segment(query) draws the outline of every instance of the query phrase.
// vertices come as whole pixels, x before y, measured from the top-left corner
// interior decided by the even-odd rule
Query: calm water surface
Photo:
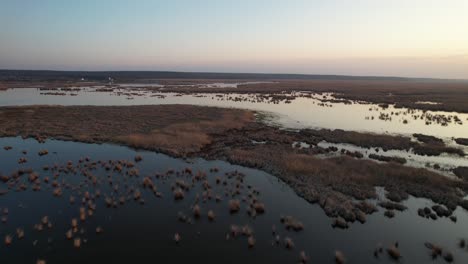
[[[428,200],[411,198],[404,203],[410,208],[390,219],[383,216],[384,209],[368,217],[366,224],[354,223],[346,230],[331,228],[332,220],[326,217],[319,206],[310,204],[298,196],[286,185],[267,173],[230,164],[222,161],[182,160],[151,152],[137,152],[126,147],[104,144],[100,145],[48,140],[45,144],[18,138],[2,138],[0,146],[13,146],[11,151],[0,149],[0,174],[8,175],[19,168],[31,168],[38,172],[41,180],[46,176],[52,177],[52,172],[42,170],[43,165],[63,165],[70,161],[75,165],[87,155],[91,161],[106,160],[133,160],[136,155],[141,155],[144,160],[136,165],[140,173],[140,177],[130,177],[100,168],[90,171],[99,180],[96,186],[90,184],[82,174],[60,173],[57,179],[58,183],[82,184],[78,189],[64,189],[62,197],[53,197],[51,186],[43,183],[41,191],[35,192],[29,188],[25,191],[17,192],[13,190],[0,197],[0,208],[9,208],[8,221],[0,226],[0,237],[10,234],[14,235],[18,227],[24,228],[25,236],[22,240],[14,236],[11,246],[0,245],[0,263],[34,263],[39,258],[47,259],[47,263],[183,263],[192,262],[215,263],[298,263],[300,250],[304,250],[310,257],[310,263],[333,263],[334,250],[342,250],[349,263],[394,263],[383,253],[379,259],[374,258],[373,251],[377,244],[381,243],[385,246],[398,240],[403,257],[401,263],[445,263],[441,258],[433,262],[423,242],[428,241],[442,246],[454,255],[456,263],[468,263],[468,251],[457,248],[458,238],[468,238],[468,213],[460,208],[453,213],[459,218],[456,224],[445,218],[434,221],[417,216],[417,208],[433,205]],[[191,179],[184,176],[173,176],[165,180],[154,178],[155,173],[163,173],[170,169],[181,170],[186,167],[207,173],[207,179],[214,193],[221,194],[223,200],[217,203],[214,199],[199,203],[202,209],[202,217],[191,224],[179,222],[177,218],[179,210],[190,216],[196,195],[203,191],[200,183],[196,183],[181,201],[174,201],[170,187],[176,179]],[[227,202],[229,198],[224,196],[227,187],[215,184],[215,177],[226,179],[229,187],[235,182],[224,174],[233,171],[245,174],[244,186],[250,185],[261,193],[257,197],[265,203],[266,213],[253,218],[248,216],[245,209],[247,204],[243,202],[239,213],[232,215],[228,212]],[[70,228],[70,219],[78,217],[84,191],[94,192],[98,188],[102,193],[101,197],[95,199],[96,209],[93,216],[78,225],[81,230],[75,236],[87,241],[78,249],[73,247],[73,241],[67,240],[65,234]],[[131,186],[142,190],[143,205],[132,199],[116,208],[107,208],[103,197],[113,194],[112,188],[118,183],[121,189]],[[246,237],[225,240],[231,224],[248,225],[253,229],[256,245],[249,250]],[[280,215],[291,215],[303,222],[305,229],[299,232],[287,231],[280,223]],[[288,250],[281,246],[273,245],[272,225],[276,226],[279,235],[283,238],[287,236],[293,239],[296,248]],[[144,176],[151,176],[163,198],[158,198],[150,191],[140,187]],[[39,232],[33,228],[46,214],[54,225]],[[206,212],[209,208],[215,212],[216,220],[212,222],[207,221]],[[183,238],[177,245],[172,238],[177,231]],[[50,154],[43,156],[36,155],[41,149],[47,149]],[[21,166],[17,162],[23,156],[29,161]],[[69,201],[70,194],[78,198],[73,206]],[[98,225],[105,231],[98,235],[94,231]],[[108,175],[112,176],[115,185],[108,184]],[[18,180],[27,184],[27,175]],[[209,172],[212,167],[220,168],[218,172]],[[239,196],[245,196],[248,190],[244,188]],[[0,182],[0,190],[8,187]],[[28,154],[21,154],[24,149]]]
[[[325,107],[319,99],[299,97],[289,103],[281,102],[277,104],[265,102],[251,102],[252,95],[232,94],[225,95],[203,94],[181,95],[170,93],[131,92],[141,94],[131,96],[109,92],[95,92],[91,88],[76,92],[67,92],[67,96],[45,95],[40,94],[49,91],[41,91],[35,88],[20,88],[0,92],[0,106],[29,105],[131,105],[187,104],[240,108],[268,112],[273,114],[273,122],[281,126],[289,128],[317,128],[340,129],[365,132],[410,135],[414,133],[420,133],[437,136],[449,141],[454,137],[468,137],[468,114],[432,111],[426,112],[433,115],[456,115],[461,120],[462,124],[451,123],[447,126],[443,126],[434,122],[427,126],[424,119],[414,119],[409,115],[392,116],[392,121],[379,119],[380,113],[388,114],[408,111],[408,108],[396,109],[391,106],[385,110],[373,104],[362,104],[326,103]],[[226,100],[228,96],[242,98],[243,101]],[[422,115],[422,110],[416,112]],[[125,92],[124,88],[119,92]],[[403,120],[408,121],[406,125]]]

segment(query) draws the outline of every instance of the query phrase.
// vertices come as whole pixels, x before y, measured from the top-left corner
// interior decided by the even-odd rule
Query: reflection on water
[[[159,104],[187,104],[242,108],[260,111],[267,111],[275,114],[277,119],[273,122],[288,128],[317,128],[340,129],[355,131],[409,135],[415,133],[420,133],[449,139],[453,137],[466,137],[468,133],[468,114],[426,111],[424,116],[428,115],[432,118],[438,118],[438,115],[451,116],[456,115],[460,123],[453,121],[445,126],[433,121],[426,125],[427,120],[420,118],[423,112],[419,111],[409,114],[407,109],[396,109],[391,106],[387,108],[381,108],[376,105],[352,103],[353,104],[323,102],[313,96],[309,97],[297,97],[296,99],[274,103],[256,100],[252,95],[230,94],[201,94],[184,95],[172,93],[164,93],[129,90],[121,89],[114,92],[96,92],[92,89],[87,89],[77,92],[69,92],[77,95],[74,96],[41,95],[41,90],[25,88],[21,89],[11,89],[0,93],[0,106],[45,104],[60,105],[136,105]]]
[[[350,144],[342,143],[332,143],[323,141],[318,143],[318,146],[323,148],[336,147],[340,150],[342,149],[353,152],[358,152],[364,155],[365,158],[369,158],[369,155],[373,154],[388,157],[398,157],[406,159],[405,165],[418,168],[427,168],[434,171],[443,173],[454,177],[452,170],[453,169],[459,166],[466,166],[468,163],[468,158],[455,155],[442,154],[439,156],[430,156],[418,155],[410,151],[405,151],[392,149],[384,151],[382,148],[364,148]]]
[[[146,87],[165,88],[182,87],[207,88],[236,88],[240,85],[259,84],[266,83],[270,83],[272,82],[260,81],[254,81],[250,82],[219,82],[207,83],[185,84],[165,84],[165,85],[154,83],[120,83],[115,86],[126,88],[142,88]]]
[[[90,162],[101,160],[132,160],[138,154],[144,159],[136,165],[140,173],[140,177],[130,177],[100,168],[89,171],[99,180],[95,186],[80,173],[60,173],[56,180],[63,185],[70,184],[71,188],[64,188],[62,197],[54,197],[50,186],[43,183],[41,191],[33,192],[31,188],[21,192],[11,191],[0,198],[0,208],[9,208],[8,221],[0,226],[1,239],[7,234],[16,234],[16,228],[24,228],[25,236],[22,240],[14,236],[11,246],[0,245],[0,255],[3,263],[34,263],[39,258],[47,259],[47,263],[143,263],[160,261],[174,263],[200,262],[207,263],[293,263],[299,262],[299,253],[302,249],[311,257],[311,263],[333,263],[334,250],[342,250],[350,263],[393,263],[384,252],[379,259],[374,258],[373,251],[380,242],[386,246],[398,240],[404,263],[428,263],[431,258],[423,243],[428,241],[439,245],[453,253],[456,263],[468,262],[468,251],[457,247],[457,239],[468,237],[466,225],[468,218],[467,212],[459,208],[453,213],[459,218],[455,224],[445,217],[435,221],[417,216],[417,209],[432,204],[424,199],[411,198],[404,204],[410,208],[391,219],[383,217],[383,209],[368,217],[366,224],[355,223],[345,230],[331,228],[331,219],[326,217],[318,205],[311,205],[299,197],[287,186],[269,174],[219,161],[208,161],[200,159],[185,161],[152,152],[139,152],[123,147],[105,144],[99,145],[49,140],[44,144],[18,138],[2,138],[0,146],[13,146],[11,151],[0,150],[1,174],[8,175],[19,167],[32,168],[38,172],[41,180],[46,176],[52,177],[52,172],[42,170],[44,165],[66,164],[70,161],[76,165],[79,159],[89,155]],[[176,177],[157,180],[153,175],[171,170],[181,170],[187,167],[207,173],[207,181],[213,187],[212,191],[223,195],[223,201],[217,203],[214,199],[199,203],[202,209],[202,217],[190,224],[179,222],[177,216],[179,211],[189,215],[196,196],[205,190],[196,182],[182,201],[174,201],[171,186]],[[266,213],[253,218],[248,216],[245,209],[246,203],[242,203],[240,213],[229,215],[227,204],[228,197],[224,197],[225,187],[215,183],[215,176],[226,178],[225,172],[245,173],[244,186],[250,185],[259,192],[258,199],[265,203]],[[94,215],[79,223],[79,230],[75,235],[83,240],[79,249],[73,247],[73,241],[67,240],[65,234],[70,228],[71,219],[77,217],[85,191],[94,192],[98,187],[103,195],[95,200],[96,207]],[[104,196],[112,192],[118,183],[120,190],[132,186],[140,189],[145,203],[141,204],[132,199],[114,208],[105,207]],[[226,240],[226,234],[232,224],[252,226],[256,241],[255,248],[248,249],[246,237]],[[280,215],[291,215],[303,222],[305,229],[299,232],[285,230],[280,221]],[[284,244],[275,245],[271,229],[274,224],[280,237],[291,237],[296,245],[293,250],[284,249]],[[158,198],[150,191],[140,186],[144,176],[151,176],[163,198]],[[40,231],[33,228],[46,215],[53,226]],[[208,209],[215,211],[216,219],[213,223],[205,217]],[[178,245],[172,240],[176,231],[182,238]],[[71,205],[68,198],[71,194],[77,196],[76,203]],[[43,156],[36,155],[41,149],[47,149],[50,154]],[[27,163],[20,165],[16,162],[22,157],[26,157]],[[95,229],[98,225],[104,230],[102,234],[96,234]],[[113,185],[108,184],[108,174],[113,180]],[[213,167],[219,168],[219,172],[209,171]],[[241,189],[241,196],[246,195],[247,190]],[[0,188],[6,188],[5,183],[0,183]],[[28,183],[25,177],[18,180]],[[22,154],[23,149],[29,154]]]

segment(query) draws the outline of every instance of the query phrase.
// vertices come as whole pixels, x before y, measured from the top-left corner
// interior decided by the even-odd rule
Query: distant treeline
[[[333,80],[365,80],[398,81],[412,81],[416,80],[435,81],[444,81],[440,79],[411,78],[395,77],[359,76],[333,75],[319,75],[297,74],[275,74],[253,73],[228,73],[194,72],[151,71],[60,71],[38,70],[0,70],[0,81],[39,81],[80,80],[83,78],[88,81],[106,81],[110,77],[117,81],[126,81],[148,79],[215,79],[272,80],[286,80],[290,79],[301,80],[312,80],[316,79]]]

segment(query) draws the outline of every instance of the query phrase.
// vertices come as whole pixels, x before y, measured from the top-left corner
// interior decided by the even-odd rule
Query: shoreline
[[[318,147],[317,143],[325,138],[338,140],[348,137],[348,141],[361,143],[370,147],[383,146],[404,146],[415,144],[408,139],[382,135],[369,135],[343,131],[337,134],[330,130],[314,131],[307,130],[295,132],[278,129],[256,122],[253,111],[183,105],[167,105],[163,106],[72,106],[0,107],[0,137],[21,136],[27,138],[32,137],[39,141],[49,138],[90,143],[113,143],[139,149],[155,151],[181,158],[192,158],[199,157],[209,160],[224,160],[234,164],[263,170],[280,178],[295,190],[298,195],[313,203],[318,203],[329,217],[340,217],[350,222],[354,222],[358,216],[366,211],[361,203],[365,199],[377,197],[374,186],[382,186],[388,191],[387,198],[397,203],[407,199],[409,195],[427,198],[444,205],[451,213],[458,205],[468,210],[468,204],[463,200],[464,192],[468,190],[468,183],[462,180],[453,180],[428,170],[409,167],[391,161],[380,163],[364,159],[351,153],[331,158],[320,158],[315,156],[335,150]],[[314,147],[308,149],[297,149],[292,147],[292,142],[306,142]],[[253,144],[251,140],[267,142],[264,144]]]

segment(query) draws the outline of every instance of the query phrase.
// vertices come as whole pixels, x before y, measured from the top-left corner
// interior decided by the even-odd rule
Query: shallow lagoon
[[[142,155],[143,161],[136,163],[140,177],[130,177],[101,169],[91,171],[99,179],[97,187],[85,182],[82,174],[60,173],[58,183],[83,184],[77,189],[64,189],[62,197],[54,197],[50,186],[43,183],[41,191],[35,192],[30,188],[22,192],[9,191],[6,195],[0,196],[0,208],[9,208],[7,224],[0,224],[0,235],[14,234],[17,227],[23,227],[26,235],[22,240],[14,236],[11,246],[0,245],[0,254],[3,263],[34,263],[39,258],[47,259],[47,263],[100,263],[104,262],[123,263],[135,262],[150,263],[159,261],[177,263],[200,261],[207,263],[298,263],[300,250],[304,250],[310,258],[312,263],[333,263],[334,250],[342,250],[349,263],[393,263],[385,253],[377,259],[372,255],[377,244],[382,243],[384,247],[398,240],[402,256],[401,263],[444,263],[443,259],[432,261],[424,242],[433,242],[451,251],[457,264],[468,261],[468,251],[457,247],[459,238],[468,238],[468,215],[465,210],[459,208],[453,213],[459,218],[455,224],[446,218],[440,218],[436,221],[418,217],[417,208],[433,205],[428,200],[411,197],[405,204],[409,209],[390,219],[383,216],[384,209],[368,217],[365,224],[355,223],[345,230],[331,228],[332,219],[326,216],[318,205],[310,204],[295,194],[290,188],[275,177],[260,171],[232,165],[222,161],[182,160],[151,152],[137,151],[124,147],[106,144],[99,145],[49,140],[42,145],[32,139],[4,138],[0,140],[0,146],[13,146],[11,151],[0,149],[0,174],[7,175],[19,168],[33,168],[42,179],[53,172],[42,170],[43,165],[64,164],[71,160],[75,166],[81,158],[89,156],[90,162],[101,160],[133,160],[136,155]],[[213,199],[198,203],[202,209],[202,217],[191,224],[179,222],[177,218],[179,210],[190,216],[196,193],[202,194],[202,183],[196,183],[181,201],[174,201],[170,185],[177,179],[190,179],[188,175],[157,180],[154,175],[172,169],[179,171],[187,167],[195,171],[204,171],[214,193],[222,194],[222,201],[218,203]],[[227,202],[230,198],[224,196],[226,187],[216,184],[215,176],[228,180],[228,187],[235,183],[234,179],[227,179],[225,173],[234,171],[245,174],[244,186],[250,185],[261,193],[257,197],[265,204],[266,212],[253,218],[247,215],[244,201],[239,213],[230,215]],[[74,234],[84,241],[79,249],[73,247],[73,242],[66,239],[65,234],[70,227],[70,219],[78,217],[83,191],[93,192],[98,187],[103,195],[95,200],[96,208],[95,213],[78,226],[84,230]],[[110,173],[115,184],[131,186],[142,190],[143,205],[132,199],[116,208],[107,208],[103,197],[114,192],[107,181]],[[256,242],[255,247],[249,250],[246,237],[225,240],[232,224],[252,226]],[[280,215],[291,215],[303,222],[305,229],[299,232],[285,230],[280,221]],[[272,225],[276,225],[280,237],[290,236],[296,245],[293,250],[284,249],[284,244],[273,245]],[[152,192],[141,187],[144,176],[151,176],[163,198],[157,198]],[[53,224],[53,228],[40,231],[32,229],[46,214]],[[209,208],[217,214],[214,223],[207,220],[206,213]],[[172,238],[177,231],[183,237],[177,245]],[[43,156],[36,155],[41,149],[47,149],[50,154]],[[76,204],[70,205],[69,197],[72,193],[77,199]],[[105,232],[97,235],[94,231],[97,226],[101,226]],[[20,165],[16,162],[22,157],[26,157],[28,162]],[[245,196],[249,189],[243,188],[240,196]],[[209,172],[214,167],[219,168],[219,172]],[[0,188],[6,188],[5,183],[0,183]],[[27,150],[28,155],[21,154],[22,150]]]
[[[346,150],[352,152],[360,152],[364,157],[369,159],[369,155],[373,154],[388,157],[398,157],[405,158],[406,162],[404,165],[419,168],[425,168],[452,177],[457,178],[453,175],[452,170],[453,169],[460,166],[466,166],[468,163],[468,157],[463,157],[455,155],[451,155],[444,153],[438,156],[430,156],[418,155],[411,151],[396,150],[394,149],[384,151],[382,148],[366,148],[344,143],[331,143],[323,141],[318,144],[318,146],[324,148],[335,147],[341,150]],[[440,166],[439,170],[434,168],[435,165]],[[339,152],[330,155],[340,155]],[[306,144],[302,143],[306,147],[311,147]]]
[[[18,89],[11,89],[0,92],[0,106],[31,105],[137,105],[164,104],[185,104],[240,108],[268,112],[274,115],[271,122],[286,128],[324,128],[376,133],[411,135],[415,132],[440,137],[451,143],[453,137],[466,137],[468,133],[468,114],[445,112],[439,112],[427,111],[426,113],[433,115],[457,116],[463,124],[451,123],[446,127],[434,122],[427,126],[424,119],[413,119],[410,114],[403,115],[409,110],[404,108],[395,109],[392,105],[385,109],[381,108],[374,104],[369,104],[351,103],[353,104],[321,102],[317,96],[305,97],[299,97],[287,103],[252,102],[254,95],[236,94],[203,94],[202,88],[199,94],[184,94],[150,92],[133,88],[117,89],[113,92],[95,92],[94,88],[83,89],[79,91],[65,92],[66,96],[52,95],[40,95],[49,91],[41,91],[35,88],[22,88]],[[380,113],[390,114],[391,120],[379,120]],[[416,111],[416,114],[421,115],[423,111]],[[392,112],[400,114],[391,116]],[[133,93],[136,95],[129,95],[125,93]],[[234,98],[241,99],[234,102]],[[403,120],[409,121],[406,125]]]

